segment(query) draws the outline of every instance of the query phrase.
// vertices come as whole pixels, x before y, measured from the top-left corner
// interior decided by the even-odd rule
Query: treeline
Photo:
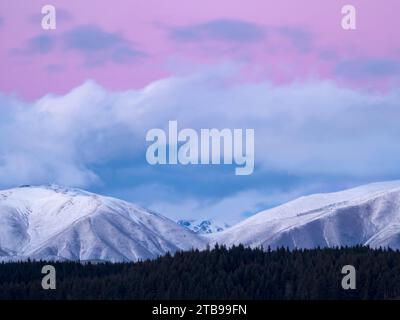
[[[272,250],[251,249],[240,246],[229,249],[218,246],[212,250],[179,252],[172,256],[168,254],[155,260],[135,263],[118,263],[82,264],[74,262],[63,262],[51,263],[57,271],[57,290],[43,290],[41,286],[42,277],[41,270],[45,262],[0,263],[0,299],[227,299],[400,299],[400,252],[387,249],[374,250],[366,247],[334,248],[289,251],[285,249]],[[341,284],[344,275],[340,272],[344,265],[352,265],[357,269],[356,290],[343,290]]]

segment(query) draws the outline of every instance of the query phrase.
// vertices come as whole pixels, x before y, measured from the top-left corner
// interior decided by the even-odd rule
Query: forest
[[[241,246],[231,247],[217,246],[214,248],[202,251],[195,250],[166,255],[156,259],[132,263],[56,262],[33,261],[5,263],[0,263],[0,299],[57,299],[113,299],[163,300],[174,299],[207,300],[216,299],[296,300],[367,299],[400,299],[400,251],[388,249],[372,249],[367,247],[321,248],[302,250],[290,250],[283,248],[272,250],[252,249]],[[41,270],[44,264],[52,264],[56,270],[56,290],[44,290],[41,284],[43,276]],[[343,265],[353,265],[356,270],[356,290],[343,290],[341,283],[344,276],[341,272]]]

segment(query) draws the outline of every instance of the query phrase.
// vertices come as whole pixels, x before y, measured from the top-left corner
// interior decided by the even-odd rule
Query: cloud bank
[[[146,56],[145,53],[135,48],[132,42],[127,40],[119,33],[106,31],[95,25],[80,25],[58,35],[40,34],[28,40],[24,48],[12,50],[12,54],[17,53],[29,56],[32,54],[48,54],[55,51],[74,52],[82,55],[86,66],[96,66],[103,65],[109,62],[120,64],[129,63],[136,59]]]
[[[231,78],[241,72],[234,65],[213,66],[203,71],[158,80],[142,89],[116,92],[109,91],[90,80],[63,96],[47,95],[37,101],[25,102],[13,96],[0,95],[0,184],[2,188],[25,184],[59,183],[63,185],[90,188],[109,187],[127,194],[153,186],[153,193],[143,192],[157,208],[179,206],[170,202],[167,207],[166,194],[177,203],[184,201],[187,208],[202,208],[191,211],[202,212],[208,208],[216,214],[223,211],[229,217],[229,212],[240,207],[235,200],[247,194],[246,207],[256,208],[258,202],[274,203],[271,199],[260,195],[273,190],[281,199],[283,190],[290,194],[298,194],[281,175],[297,179],[296,188],[310,190],[310,185],[323,182],[334,185],[338,179],[348,182],[393,179],[399,176],[400,147],[399,143],[400,91],[394,90],[384,93],[364,92],[341,87],[333,82],[312,80],[302,83],[275,85],[268,81],[255,83],[232,83]],[[181,166],[151,167],[145,161],[146,144],[145,135],[150,128],[167,128],[168,120],[177,120],[180,128],[255,128],[255,171],[250,178],[235,177],[225,166],[208,166],[204,168]]]

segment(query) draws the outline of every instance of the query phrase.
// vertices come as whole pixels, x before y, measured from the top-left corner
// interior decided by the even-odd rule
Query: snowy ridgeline
[[[110,261],[134,261],[157,257],[169,251],[186,250],[196,247],[202,248],[206,241],[189,230],[162,216],[124,201],[74,189],[66,189],[56,186],[45,187],[23,187],[0,192],[0,254],[3,260],[30,258],[37,259],[105,260]]]
[[[227,245],[242,244],[254,247],[259,246],[275,248],[281,246],[292,248],[306,248],[363,244],[373,247],[385,247],[400,248],[400,181],[377,183],[335,193],[313,195],[300,198],[275,208],[267,210],[255,215],[232,227],[210,220],[182,220],[176,223],[156,213],[124,201],[91,193],[76,189],[69,189],[56,186],[33,187],[29,186],[0,191],[0,261],[30,259],[51,259],[119,261],[135,261],[155,258],[166,253],[194,248],[204,249],[208,244],[218,243]]]
[[[207,234],[219,232],[223,231],[228,228],[230,227],[230,225],[226,223],[218,222],[212,219],[208,219],[204,220],[200,219],[197,220],[193,219],[185,219],[177,221],[178,224],[187,228],[198,234]]]

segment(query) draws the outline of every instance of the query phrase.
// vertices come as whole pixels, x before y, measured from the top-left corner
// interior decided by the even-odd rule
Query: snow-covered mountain
[[[55,186],[45,187],[22,187],[8,190],[0,191],[0,260],[11,260],[31,258],[36,259],[104,260],[113,261],[134,261],[157,257],[164,254],[168,251],[185,250],[195,247],[202,248],[205,244],[205,240],[191,231],[160,215],[127,202],[112,198],[102,196],[76,189],[67,189]]]
[[[313,195],[303,197],[272,209],[267,210],[253,216],[225,231],[208,236],[211,242],[231,245],[240,243],[253,247],[261,246],[275,248],[281,246],[292,248],[304,248],[353,245],[360,244],[375,247],[390,247],[400,249],[400,181],[375,183],[339,192]]]
[[[207,234],[224,231],[226,229],[230,227],[227,223],[224,223],[218,222],[213,219],[205,219],[207,220],[199,219],[184,219],[177,221],[178,224],[187,228],[188,228],[196,233],[201,234]]]
[[[68,189],[55,186],[37,187],[21,187],[0,192],[0,261],[27,259],[47,259],[133,261],[156,257],[165,253],[194,248],[204,249],[207,243],[213,244],[218,243],[229,245],[240,244],[250,246],[304,248],[353,245],[360,244],[374,247],[387,246],[400,249],[400,181],[377,183],[334,193],[318,194],[302,197],[275,208],[261,212],[228,229],[218,232],[219,224],[209,220],[194,220],[182,221],[178,224],[158,214],[124,201],[91,193],[76,189]],[[193,228],[198,234],[188,229]]]

